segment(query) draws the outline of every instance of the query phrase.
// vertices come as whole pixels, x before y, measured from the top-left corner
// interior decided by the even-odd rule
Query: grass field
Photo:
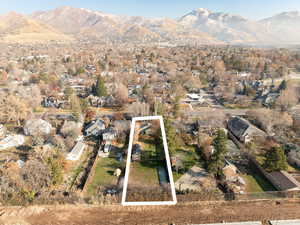
[[[263,192],[270,191],[276,191],[276,190],[266,179],[261,176],[257,174],[251,173],[253,174],[242,175],[246,182],[246,192],[251,193]]]
[[[177,157],[181,160],[183,165],[183,169],[179,172],[173,171],[173,177],[175,183],[185,172],[186,172],[193,166],[196,164],[201,165],[201,161],[200,163],[198,159],[195,150],[195,148],[191,146],[186,146],[181,149],[176,151],[176,157]]]
[[[133,162],[132,161],[130,170],[129,177],[128,185],[149,186],[153,187],[158,186],[159,186],[159,179],[157,169],[158,165],[159,167],[159,162]]]
[[[149,186],[154,187],[159,186],[159,180],[157,168],[160,166],[163,166],[163,162],[158,160],[151,160],[151,158],[157,156],[158,152],[157,146],[156,145],[155,140],[152,136],[146,135],[141,135],[137,143],[140,144],[142,151],[142,161],[138,162],[132,162],[131,165],[128,184],[129,186],[131,185],[144,186]]]
[[[101,186],[106,187],[114,185],[118,184],[117,183],[117,177],[112,175],[116,169],[120,167],[120,164],[116,159],[112,158],[101,158],[97,163],[96,167],[95,168],[95,173],[92,181],[89,185],[87,189],[87,194],[92,195],[96,193],[98,187]]]

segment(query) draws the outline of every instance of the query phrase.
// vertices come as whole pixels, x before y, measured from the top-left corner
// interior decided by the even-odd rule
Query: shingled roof
[[[300,190],[300,183],[293,177],[285,171],[276,171],[269,173],[271,183],[279,190],[285,191],[290,190]]]
[[[236,116],[229,119],[228,124],[228,128],[234,135],[235,136],[242,141],[246,141],[245,140],[246,135],[257,136],[265,136],[266,134],[266,133],[250,123],[250,122],[240,117]]]
[[[228,127],[230,130],[236,137],[241,138],[249,127],[250,127],[250,123],[244,119],[243,119],[239,117],[232,117],[228,122]]]

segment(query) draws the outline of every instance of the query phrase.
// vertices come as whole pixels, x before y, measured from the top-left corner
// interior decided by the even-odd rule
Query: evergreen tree
[[[221,175],[222,173],[222,169],[224,166],[225,162],[225,156],[227,152],[227,146],[226,148],[227,139],[226,135],[224,131],[220,129],[217,134],[213,142],[214,150],[214,151],[209,162],[208,163],[207,168],[210,173],[217,175]]]
[[[170,119],[166,119],[164,124],[165,128],[166,136],[168,147],[169,152],[171,156],[175,154],[177,147],[178,149],[178,138],[176,134],[176,131],[172,125]]]
[[[70,98],[74,93],[73,87],[72,89],[70,86],[67,86],[64,91],[64,93],[67,99],[69,100]]]
[[[283,80],[279,86],[278,89],[278,91],[286,90],[287,86],[287,84],[286,80]]]
[[[72,95],[70,99],[70,102],[72,114],[75,119],[77,122],[80,121],[80,118],[82,114],[82,108],[81,110],[80,100],[76,95]]]
[[[95,92],[96,96],[100,97],[105,96],[107,96],[107,92],[104,82],[103,78],[100,76],[98,76],[97,82],[95,88]]]
[[[280,147],[277,146],[272,148],[266,152],[265,157],[266,158],[264,164],[265,169],[269,172],[284,170],[288,169],[287,168],[287,164],[286,157],[284,153],[284,150]]]
[[[173,110],[174,116],[176,119],[179,115],[180,107],[180,96],[177,95],[175,98],[174,102],[173,103]]]

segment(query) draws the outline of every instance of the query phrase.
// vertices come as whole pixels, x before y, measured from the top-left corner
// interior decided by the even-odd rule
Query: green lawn
[[[246,192],[251,193],[263,192],[272,191],[276,191],[276,189],[263,177],[257,174],[251,173],[253,174],[243,175],[241,176],[245,179],[247,187],[246,188]]]
[[[114,171],[121,166],[119,162],[116,159],[112,158],[101,158],[97,163],[96,167],[95,168],[95,173],[92,181],[89,185],[87,189],[88,194],[91,195],[95,194],[96,191],[99,186],[103,186],[104,187],[114,185],[118,184],[117,183],[117,177],[113,175]]]
[[[193,146],[184,146],[184,147],[176,151],[175,156],[176,156],[182,161],[183,165],[183,170],[177,173],[176,171],[173,171],[173,175],[174,181],[175,182],[186,172],[192,167],[196,164],[199,165],[201,165],[201,163],[197,157],[197,155]]]
[[[139,185],[145,186],[146,185],[151,185],[151,187],[158,185],[159,185],[159,179],[158,175],[157,168],[161,163],[157,161],[143,161],[141,162],[132,162],[129,174],[129,179],[128,184]]]

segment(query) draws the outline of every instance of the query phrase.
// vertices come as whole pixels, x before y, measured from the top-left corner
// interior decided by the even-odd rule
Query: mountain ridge
[[[54,9],[43,11],[37,11],[29,15],[22,15],[12,11],[9,15],[15,20],[24,22],[18,24],[20,33],[32,30],[31,35],[46,33],[51,35],[55,41],[61,34],[62,40],[72,40],[91,39],[105,41],[136,42],[148,43],[165,42],[171,42],[175,44],[264,44],[300,44],[300,11],[283,12],[267,18],[258,21],[250,20],[242,16],[234,14],[220,12],[216,12],[203,8],[195,9],[176,19],[168,18],[148,18],[141,16],[120,16],[99,11],[82,8],[76,8],[69,6],[63,6]],[[11,27],[18,25],[6,19],[8,15],[2,15],[0,18],[0,34],[2,39],[9,35],[14,35],[6,32]],[[26,28],[21,29],[22,25]],[[30,30],[28,27],[30,23]]]

